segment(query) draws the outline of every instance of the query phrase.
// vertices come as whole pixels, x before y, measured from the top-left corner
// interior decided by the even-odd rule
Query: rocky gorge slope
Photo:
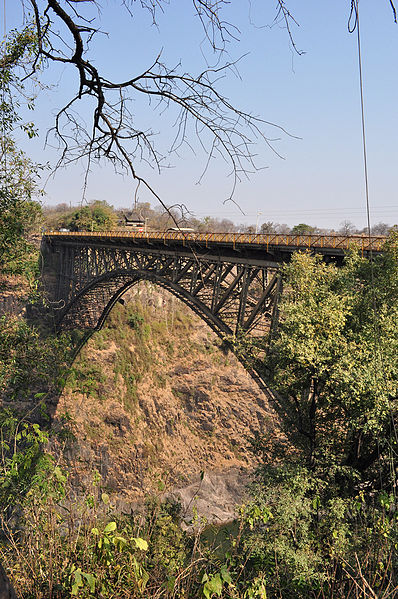
[[[67,441],[52,448],[57,454],[61,450],[75,485],[84,489],[90,485],[95,473],[99,473],[104,488],[121,511],[128,512],[148,495],[171,494],[182,503],[182,511],[188,521],[194,507],[210,521],[223,522],[233,518],[236,504],[242,501],[250,475],[257,463],[249,448],[249,438],[257,432],[276,431],[276,419],[263,393],[231,352],[224,349],[221,340],[188,308],[171,295],[144,281],[131,289],[113,310],[104,328],[92,336],[76,360],[56,409],[54,425],[67,423],[70,434]]]

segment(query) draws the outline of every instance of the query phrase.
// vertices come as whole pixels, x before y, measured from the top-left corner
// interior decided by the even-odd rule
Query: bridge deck
[[[77,244],[87,243],[91,245],[119,245],[142,244],[191,248],[196,250],[201,249],[215,249],[244,250],[248,253],[257,253],[262,251],[271,254],[278,254],[280,261],[295,251],[308,249],[328,256],[342,257],[349,249],[357,249],[364,255],[381,252],[386,240],[385,236],[366,236],[354,235],[350,236],[334,235],[297,235],[275,234],[223,233],[206,233],[178,231],[158,232],[119,231],[99,232],[75,232],[45,231],[43,237],[68,243]]]

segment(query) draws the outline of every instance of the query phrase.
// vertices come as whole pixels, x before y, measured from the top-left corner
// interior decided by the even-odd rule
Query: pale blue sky
[[[266,167],[238,186],[235,197],[244,212],[245,217],[231,204],[222,204],[229,194],[231,182],[225,163],[214,161],[204,181],[196,185],[206,159],[200,152],[194,155],[187,147],[180,158],[171,158],[173,168],[158,175],[143,165],[138,167],[167,204],[184,202],[198,217],[207,215],[230,218],[238,222],[255,222],[259,211],[259,222],[269,220],[293,224],[304,222],[322,227],[338,227],[343,220],[351,220],[360,228],[366,225],[356,37],[346,32],[350,1],[289,0],[287,4],[301,26],[293,28],[296,45],[306,53],[300,57],[292,51],[286,31],[278,26],[270,27],[275,12],[273,0],[232,0],[224,16],[240,27],[240,42],[228,45],[231,58],[247,55],[239,62],[240,79],[233,76],[221,82],[221,89],[236,106],[282,126],[301,139],[294,139],[267,128],[267,134],[281,139],[274,145],[285,158],[281,159],[260,143],[256,149],[259,165]],[[361,0],[361,23],[372,222],[398,223],[397,175],[398,155],[397,135],[398,131],[398,25],[394,24],[388,0]],[[164,60],[174,64],[181,59],[186,70],[199,73],[204,67],[203,52],[210,56],[203,41],[203,31],[192,16],[191,3],[186,0],[172,0],[159,17],[159,28],[152,26],[150,16],[139,9],[139,3],[133,3],[137,16],[132,20],[115,0],[106,0],[102,11],[100,27],[110,35],[98,37],[90,58],[114,79],[127,77],[148,66],[161,48]],[[34,117],[40,128],[40,138],[24,146],[36,160],[55,162],[57,153],[49,148],[43,150],[45,130],[51,125],[51,116],[76,80],[76,76],[66,69],[53,70],[52,66],[45,76],[45,82],[59,83],[58,90],[39,95]],[[87,198],[106,200],[117,206],[131,206],[134,186],[128,178],[119,177],[105,166],[91,173]],[[79,165],[60,172],[48,181],[46,202],[52,204],[65,201],[75,203],[81,199],[83,166]],[[156,117],[141,102],[137,107],[137,118],[158,130],[160,147],[166,147],[172,137],[171,116]],[[18,0],[6,0],[6,16],[8,28],[18,24],[20,13]],[[143,192],[139,192],[142,202],[151,199]],[[87,108],[82,107],[82,114],[88,116]]]

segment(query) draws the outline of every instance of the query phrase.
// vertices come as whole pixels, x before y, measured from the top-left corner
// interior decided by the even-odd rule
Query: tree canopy
[[[347,485],[349,480],[354,487],[361,481],[377,487],[381,484],[391,487],[389,456],[396,451],[395,421],[397,416],[398,372],[398,330],[396,326],[398,314],[398,234],[392,233],[385,253],[371,261],[353,253],[341,267],[323,262],[319,257],[304,253],[295,254],[283,271],[284,287],[278,335],[271,342],[267,364],[270,374],[270,384],[276,391],[287,436],[305,459],[306,466],[316,472]]]
[[[116,215],[111,207],[105,201],[95,201],[82,207],[66,217],[63,223],[65,227],[69,228],[73,231],[108,231],[116,229]]]
[[[17,89],[20,93],[24,93],[24,86],[17,73],[18,67],[30,63],[34,54],[36,42],[31,30],[27,28],[19,32],[13,32],[5,45],[0,74],[0,88],[1,98],[0,109],[2,132],[0,143],[0,267],[3,272],[21,272],[28,257],[30,247],[27,241],[27,236],[37,225],[40,219],[41,209],[40,204],[32,198],[40,194],[38,183],[40,165],[34,164],[25,153],[19,149],[15,141],[15,130],[22,129],[30,138],[35,135],[34,123],[28,122],[23,122],[18,112],[18,100],[15,96]]]
[[[354,253],[339,267],[309,253],[296,253],[283,269],[283,292],[278,330],[273,332],[265,365],[281,425],[282,434],[259,435],[253,441],[253,449],[263,457],[252,490],[253,501],[246,508],[250,531],[244,537],[244,547],[256,547],[250,566],[256,572],[267,572],[267,596],[293,598],[323,597],[338,598],[356,596],[361,587],[361,596],[384,596],[397,591],[397,558],[396,483],[398,393],[398,236],[392,233],[384,254],[370,260]]]

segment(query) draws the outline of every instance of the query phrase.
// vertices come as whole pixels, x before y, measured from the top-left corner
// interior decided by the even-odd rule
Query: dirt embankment
[[[221,342],[211,330],[186,307],[169,294],[147,283],[141,283],[129,292],[123,305],[116,306],[103,330],[95,334],[84,348],[75,364],[57,408],[55,426],[58,421],[67,422],[73,436],[66,442],[64,454],[75,483],[87,488],[97,470],[107,491],[123,511],[129,511],[131,506],[148,494],[172,492],[182,503],[188,515],[194,506],[211,520],[224,521],[233,518],[234,506],[242,500],[249,475],[257,463],[248,449],[248,438],[256,432],[274,429],[275,418],[262,392],[234,356],[222,348]]]

